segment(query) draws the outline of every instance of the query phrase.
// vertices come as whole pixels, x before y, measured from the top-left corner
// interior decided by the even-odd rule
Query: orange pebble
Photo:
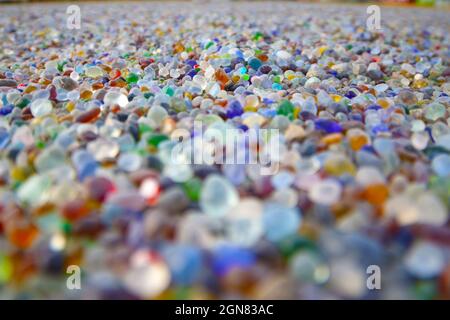
[[[387,198],[389,194],[388,187],[383,184],[373,184],[375,185],[370,185],[366,187],[363,193],[363,198],[367,201],[373,205],[378,206],[382,205],[385,201]]]
[[[80,97],[82,99],[87,100],[91,99],[93,94],[92,91],[88,90],[85,90],[81,92]]]
[[[26,223],[24,225],[12,226],[8,233],[8,237],[10,242],[21,249],[25,249],[29,248],[33,244],[39,233],[38,228],[32,224]]]
[[[321,139],[321,142],[327,145],[335,144],[340,142],[342,139],[343,135],[340,133],[333,133],[327,135]]]
[[[357,151],[361,149],[364,145],[368,144],[368,140],[367,136],[363,135],[355,135],[349,137],[349,144],[353,151]]]

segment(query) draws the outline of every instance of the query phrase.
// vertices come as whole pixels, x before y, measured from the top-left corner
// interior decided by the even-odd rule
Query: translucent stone
[[[20,201],[25,203],[31,206],[35,206],[41,204],[45,201],[48,196],[48,192],[52,184],[50,177],[46,175],[34,175],[29,178],[21,185],[17,191],[17,196]]]
[[[432,161],[431,166],[433,170],[438,176],[445,177],[449,177],[450,175],[450,155],[446,154],[440,154],[436,156],[435,156]]]
[[[271,177],[271,182],[275,189],[279,190],[288,188],[294,181],[294,176],[291,172],[283,170]]]
[[[285,238],[297,233],[301,223],[301,214],[298,208],[290,208],[278,203],[266,203],[264,206],[263,219],[265,234],[268,239],[275,242],[281,241]]]
[[[426,127],[425,123],[421,120],[414,120],[410,122],[411,126],[411,131],[416,132],[424,131]]]
[[[142,298],[152,298],[159,294],[169,286],[171,277],[169,268],[162,258],[158,255],[145,249],[141,249],[132,254],[130,260],[130,264],[124,276],[124,284],[131,292]]]
[[[414,132],[411,137],[411,143],[415,149],[420,150],[422,150],[426,148],[428,144],[429,139],[429,135],[427,132],[423,131],[421,132]]]
[[[364,166],[364,167],[359,168],[355,178],[356,182],[362,186],[366,186],[380,184],[385,184],[386,182],[385,178],[379,170],[375,167]]]
[[[313,251],[309,250],[300,250],[290,261],[290,269],[295,279],[302,283],[310,283],[323,284],[329,279],[330,275],[330,270],[327,265],[323,263],[319,255]]]
[[[34,117],[42,117],[48,115],[52,112],[53,107],[52,102],[46,99],[37,99],[32,102],[30,108],[31,112]]]
[[[163,255],[171,271],[171,280],[178,285],[190,285],[201,276],[202,268],[202,253],[200,249],[194,246],[188,245],[169,245],[163,251]]]
[[[444,255],[441,249],[437,246],[431,243],[427,242],[416,242],[413,246],[409,251],[406,256],[404,262],[407,271],[414,276],[421,279],[428,279],[436,276],[440,274],[444,268],[446,264]]]
[[[279,203],[284,205],[288,207],[293,207],[297,206],[298,202],[298,196],[297,191],[291,188],[285,188],[287,189],[283,189],[277,190],[272,193],[271,200],[273,202]]]
[[[291,58],[291,54],[288,52],[284,50],[281,50],[276,53],[276,54],[278,58],[285,60],[287,60]]]
[[[106,106],[110,106],[117,105],[121,108],[123,108],[129,104],[127,96],[119,92],[114,91],[110,91],[105,95],[104,100],[105,107]]]
[[[114,159],[118,155],[119,151],[119,145],[115,141],[104,139],[98,139],[88,144],[87,149],[94,157],[97,161],[102,162],[108,160]]]
[[[425,110],[424,115],[427,120],[435,121],[445,116],[446,110],[445,106],[439,103],[435,102],[425,107]]]
[[[341,185],[336,180],[330,179],[325,179],[314,184],[309,192],[309,198],[315,203],[323,205],[331,205],[339,201],[341,195],[342,189]]]
[[[449,217],[445,206],[437,196],[430,192],[426,192],[416,195],[401,194],[388,199],[385,206],[385,214],[390,217],[394,217],[400,225],[410,225],[416,223],[420,223],[438,226],[444,225]]]
[[[103,76],[104,74],[104,70],[97,66],[94,66],[86,68],[85,73],[86,76],[92,78],[98,78]]]
[[[51,147],[46,149],[39,154],[36,158],[34,162],[36,168],[38,172],[42,172],[53,169],[65,164],[66,159],[64,151],[57,147]]]
[[[219,217],[224,216],[232,208],[237,204],[239,200],[239,196],[235,188],[228,180],[223,177],[219,175],[214,174],[208,176],[205,181],[201,191],[200,200],[199,204],[201,209],[207,214],[212,216]]]
[[[310,77],[306,82],[304,86],[308,89],[315,89],[319,88],[319,87],[321,83],[319,78],[315,77]]]
[[[448,218],[448,212],[446,207],[441,200],[441,199],[431,192],[426,192],[419,195],[417,199],[417,203],[418,211],[419,215],[418,220],[420,223],[438,226],[446,225],[445,224]]]
[[[159,105],[155,105],[150,108],[150,109],[147,115],[151,122],[151,127],[156,128],[160,126],[165,118],[167,118],[168,114],[167,110]]]
[[[347,298],[358,298],[362,296],[366,291],[366,282],[367,276],[365,272],[365,269],[360,266],[354,261],[348,257],[343,259],[334,260],[331,266],[331,275],[328,284],[334,291]]]
[[[226,223],[227,237],[229,240],[237,245],[244,246],[252,246],[260,239],[264,232],[262,217],[263,207],[261,202],[255,198],[243,198],[235,207],[230,210],[226,216]]]
[[[142,159],[138,154],[134,153],[126,153],[120,155],[117,163],[118,167],[119,168],[127,172],[130,172],[138,170],[141,167],[142,163]]]

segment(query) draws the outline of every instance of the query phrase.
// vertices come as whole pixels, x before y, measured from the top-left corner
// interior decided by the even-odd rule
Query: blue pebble
[[[213,268],[214,272],[220,276],[224,276],[225,275],[234,268],[246,269],[252,266],[255,262],[255,258],[254,254],[251,250],[239,247],[228,245],[222,245],[217,248],[214,252],[213,257]]]
[[[339,123],[326,119],[317,119],[315,122],[315,128],[318,130],[322,130],[328,133],[336,133],[341,132],[344,130],[343,129]]]
[[[300,211],[296,208],[289,208],[284,206],[280,204],[273,203],[269,203],[265,205],[263,216],[263,222],[266,236],[270,241],[277,242],[296,233],[300,225],[301,221]]]

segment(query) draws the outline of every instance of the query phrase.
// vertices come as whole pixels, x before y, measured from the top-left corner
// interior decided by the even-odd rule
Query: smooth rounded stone
[[[295,179],[294,175],[290,172],[283,170],[274,175],[271,179],[271,182],[274,188],[278,190],[288,188],[293,183]]]
[[[166,211],[166,212],[175,213],[180,212],[185,209],[189,206],[189,200],[186,195],[185,191],[180,187],[176,186],[170,188],[163,193],[158,200],[158,207]]]
[[[386,216],[395,218],[400,225],[409,225],[417,223],[421,223],[438,226],[444,225],[448,218],[447,208],[437,196],[430,192],[426,192],[415,197],[405,194],[400,194],[388,199],[385,205],[385,212]]]
[[[104,98],[104,102],[105,106],[112,106],[117,105],[121,108],[123,108],[127,106],[129,102],[127,96],[120,92],[112,91],[108,91],[105,96]]]
[[[284,50],[281,50],[276,53],[276,56],[281,59],[286,60],[290,59],[293,56],[290,53]]]
[[[126,154],[121,154],[118,159],[117,164],[118,168],[127,172],[130,172],[138,170],[141,167],[142,163],[142,156],[141,158],[138,154],[132,153],[124,153]]]
[[[257,243],[263,234],[264,230],[262,217],[263,207],[262,203],[256,198],[244,198],[233,208],[227,213],[225,218],[227,239],[237,245],[244,246],[252,246]]]
[[[57,147],[51,147],[42,151],[35,159],[34,164],[38,172],[42,173],[43,172],[54,169],[66,164],[66,158],[65,154],[63,150]]]
[[[85,150],[81,149],[74,152],[71,157],[72,163],[76,170],[80,180],[84,180],[85,178],[94,174],[98,167],[97,163],[95,159],[91,153]]]
[[[135,252],[134,252],[130,259],[129,266],[124,275],[123,281],[127,289],[141,298],[148,299],[156,296],[168,287],[170,283],[171,277],[170,271],[167,265],[162,258],[157,253],[145,250],[146,249],[141,249]]]
[[[52,102],[47,99],[39,99],[35,100],[31,103],[30,110],[33,116],[36,117],[42,117],[48,115],[52,113],[53,107]]]
[[[450,175],[450,155],[446,154],[440,154],[436,156],[435,156],[432,161],[431,166],[433,170],[438,176],[443,177],[449,177]]]
[[[203,185],[201,192],[199,204],[202,211],[209,215],[216,217],[221,217],[228,213],[230,209],[237,205],[239,201],[239,196],[234,186],[226,179],[220,175],[212,174],[207,177]]]
[[[53,80],[53,84],[57,87],[61,88],[67,91],[71,91],[77,89],[79,86],[77,81],[69,77],[57,77]]]
[[[321,83],[320,79],[316,77],[312,77],[308,79],[305,84],[304,87],[308,89],[318,89]]]
[[[367,288],[366,283],[367,275],[364,268],[358,265],[357,262],[348,257],[334,260],[330,267],[330,277],[328,284],[331,288],[341,296],[354,299],[359,298],[366,292]]]
[[[329,280],[330,274],[330,270],[328,266],[324,264],[320,256],[315,252],[311,250],[301,250],[295,254],[290,261],[290,265],[289,265],[291,273],[298,282],[305,283],[311,283],[322,284]]]
[[[332,179],[327,179],[314,183],[309,191],[309,197],[311,201],[317,204],[326,205],[326,206],[334,204],[340,200],[342,189],[341,185],[336,180]]]
[[[87,149],[94,157],[97,161],[101,162],[111,160],[115,158],[119,153],[119,145],[115,141],[104,139],[98,139],[91,142],[87,145]]]
[[[356,182],[362,186],[366,186],[380,184],[385,184],[386,180],[382,173],[380,172],[378,168],[369,166],[364,166],[359,168],[355,178]]]
[[[171,272],[171,280],[174,284],[185,286],[190,285],[200,278],[203,270],[202,262],[203,256],[200,249],[191,245],[171,245],[163,248],[162,254]]]
[[[14,88],[17,87],[18,83],[14,80],[8,79],[0,79],[0,87],[10,87]]]
[[[270,241],[277,242],[297,233],[301,223],[301,213],[298,208],[290,208],[278,203],[264,203],[263,220],[266,238],[270,240]]]
[[[413,246],[408,252],[404,260],[404,264],[406,269],[411,275],[420,279],[428,279],[436,276],[440,274],[445,267],[445,258],[441,248],[429,242],[416,242]]]
[[[270,200],[273,202],[279,203],[284,205],[288,207],[293,207],[297,206],[299,198],[297,191],[291,188],[284,188],[286,189],[275,190],[272,194]]]
[[[150,119],[152,128],[156,128],[158,127],[162,124],[163,120],[167,118],[168,114],[167,110],[159,105],[154,105],[156,106],[152,106],[148,112],[147,117]]]
[[[419,132],[424,131],[426,127],[425,123],[421,120],[414,120],[410,122],[411,127],[411,131],[414,132]]]
[[[165,175],[171,179],[176,182],[184,182],[189,180],[193,175],[193,171],[191,165],[187,164],[180,164],[176,163],[170,164],[166,164],[163,171],[164,175]]]
[[[398,96],[399,100],[403,103],[407,105],[413,105],[417,103],[419,101],[414,93],[414,92],[408,89],[403,89],[399,92]]]
[[[419,214],[418,221],[421,223],[438,226],[442,226],[445,225],[448,219],[448,211],[441,199],[431,192],[426,192],[419,195],[417,199],[417,205]]]
[[[436,138],[436,145],[439,146],[440,146],[450,151],[450,132],[449,134],[445,134],[440,136]]]
[[[94,66],[86,68],[85,73],[86,76],[92,78],[99,78],[103,76],[104,75],[104,71],[100,67]]]
[[[37,174],[29,178],[21,185],[17,191],[17,196],[20,201],[30,206],[36,206],[43,203],[47,198],[49,196],[48,192],[52,184],[51,178],[47,175],[43,174]]]
[[[418,150],[423,150],[427,147],[429,140],[429,135],[427,132],[421,131],[423,132],[414,132],[411,137],[411,143],[414,148]]]
[[[446,109],[445,106],[439,103],[435,102],[425,107],[424,115],[427,120],[434,121],[444,117],[446,113]]]

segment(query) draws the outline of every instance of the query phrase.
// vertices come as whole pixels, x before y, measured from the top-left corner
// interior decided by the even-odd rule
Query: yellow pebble
[[[71,101],[69,101],[66,105],[66,110],[70,112],[73,110],[74,110],[75,106],[75,104]]]

